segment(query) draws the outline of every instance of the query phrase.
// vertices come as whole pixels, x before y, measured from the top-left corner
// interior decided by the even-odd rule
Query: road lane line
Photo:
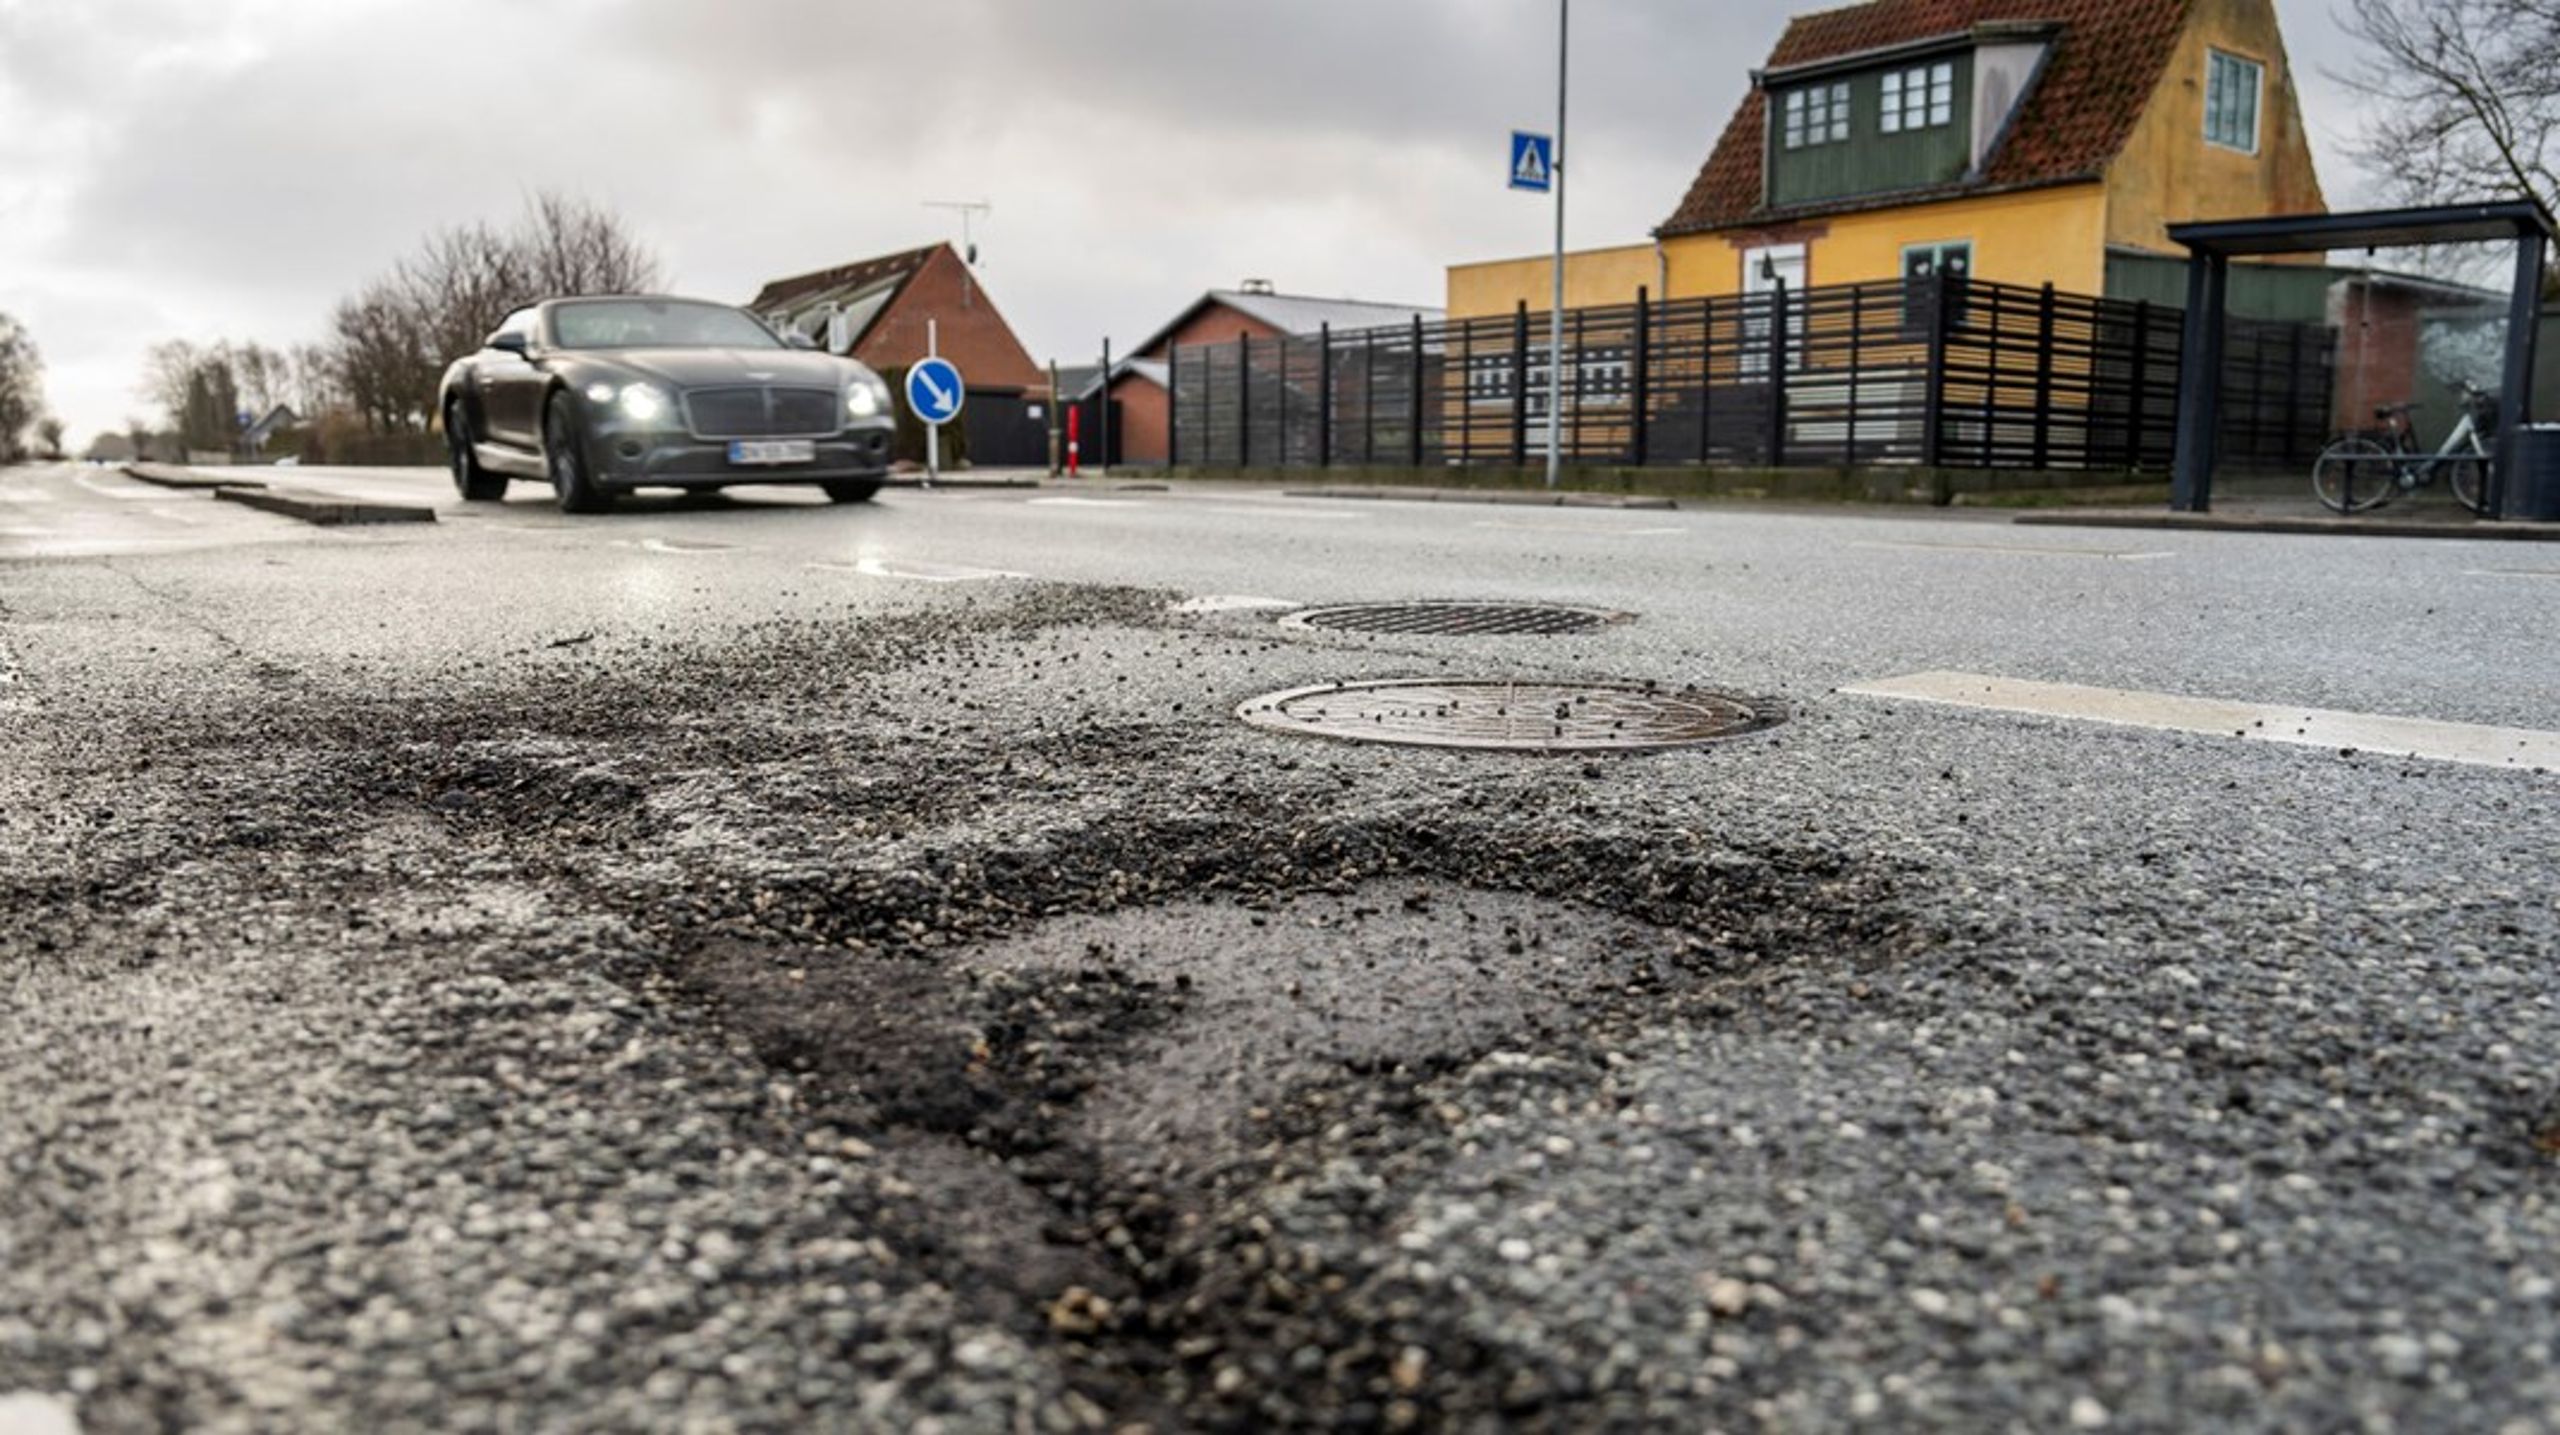
[[[1306,606],[1296,601],[1249,595],[1216,594],[1204,595],[1172,603],[1167,611],[1178,614],[1213,614],[1239,612],[1294,610]]]
[[[1070,496],[1054,496],[1028,499],[1025,506],[1040,506],[1125,509],[1152,507],[1153,503],[1149,500],[1129,499],[1112,499]]]
[[[2540,579],[2560,579],[2560,570],[2528,569],[2467,569],[2462,571],[2465,576]]]
[[[1218,510],[1218,516],[1263,516],[1284,518],[1351,519],[1362,516],[1348,510],[1286,507],[1269,505],[1229,504]]]
[[[739,545],[702,540],[670,539],[652,536],[638,540],[637,546],[645,551],[684,556],[731,553],[742,551]]]
[[[854,573],[871,577],[941,583],[1001,580],[1028,580],[1032,575],[1019,572],[921,561],[878,558],[862,558],[855,563],[809,562],[804,567],[820,571]]]
[[[97,475],[76,472],[72,479],[78,486],[96,495],[122,501],[161,501],[167,498],[167,490],[158,487],[133,484],[111,485],[102,483]]]
[[[2410,717],[2223,700],[2172,694],[2020,680],[1982,674],[1936,671],[1889,678],[1842,688],[1843,695],[1899,700],[2154,729],[2507,768],[2560,769],[2560,732],[2448,722]]]
[[[1477,520],[1471,526],[1485,529],[1546,534],[1563,534],[1613,537],[1681,535],[1689,531],[1685,526],[1661,526],[1626,528],[1607,527],[1586,523],[1540,523],[1511,520]]]
[[[2066,547],[1976,544],[1918,541],[1863,540],[1850,543],[1848,547],[1873,550],[1925,551],[2003,554],[2031,556],[2063,556],[2110,559],[2120,561],[2153,561],[2173,558],[2175,554],[2169,551],[2147,551],[2135,552]]]

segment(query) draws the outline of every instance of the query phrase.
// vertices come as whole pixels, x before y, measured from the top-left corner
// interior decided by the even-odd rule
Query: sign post
[[[928,321],[928,356],[909,368],[903,385],[910,411],[927,426],[927,460],[926,485],[929,489],[938,480],[939,429],[959,415],[965,402],[965,389],[960,371],[951,362],[938,356],[938,336],[934,322]]]
[[[1562,361],[1565,247],[1565,192],[1559,161],[1566,120],[1569,0],[1559,0],[1558,95],[1556,132],[1553,136],[1513,131],[1510,152],[1510,188],[1553,195],[1555,226],[1547,367],[1549,382],[1545,473],[1547,487],[1556,487],[1559,478],[1563,365]],[[1526,394],[1515,395],[1515,401],[1526,405]]]

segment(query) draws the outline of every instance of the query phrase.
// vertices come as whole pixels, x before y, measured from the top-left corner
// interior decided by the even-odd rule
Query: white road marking
[[[0,1392],[0,1435],[81,1435],[73,1405],[63,1397],[31,1391]]]
[[[2560,769],[2560,732],[2447,722],[2435,720],[2012,679],[1962,672],[1927,672],[1845,687],[1844,694],[2219,736],[2499,767]]]
[[[1350,519],[1362,516],[1349,510],[1287,507],[1236,503],[1228,505],[1221,510],[1221,515],[1265,516],[1287,518]]]
[[[638,546],[645,551],[686,556],[740,551],[737,545],[704,541],[648,537],[638,541]]]
[[[1210,614],[1245,611],[1295,610],[1306,605],[1289,600],[1257,596],[1220,594],[1199,596],[1171,604],[1168,611],[1178,614]]]
[[[1046,506],[1100,508],[1140,508],[1153,506],[1149,500],[1129,499],[1111,499],[1070,496],[1052,496],[1027,500],[1026,506]]]
[[[1546,534],[1563,534],[1611,537],[1680,535],[1690,531],[1684,526],[1662,526],[1627,528],[1608,527],[1586,523],[1541,523],[1510,520],[1478,520],[1471,525],[1478,528]]]
[[[2467,569],[2462,571],[2465,576],[2541,579],[2560,579],[2560,570],[2526,569]]]
[[[110,484],[102,482],[98,476],[85,473],[75,473],[73,477],[74,482],[83,489],[103,497],[126,501],[166,501],[168,490],[155,486],[144,486],[132,483]]]
[[[938,583],[1029,579],[1031,575],[1018,572],[914,560],[897,560],[872,557],[862,559],[851,565],[813,561],[803,566],[820,571],[859,573],[864,576]]]
[[[1879,541],[1853,541],[1848,547],[1875,550],[1933,551],[2007,554],[2033,556],[2063,556],[2110,559],[2120,561],[2152,561],[2173,558],[2175,553],[2167,551],[2134,552],[2067,547],[2053,547],[2005,544],[1976,544],[1920,541]]]

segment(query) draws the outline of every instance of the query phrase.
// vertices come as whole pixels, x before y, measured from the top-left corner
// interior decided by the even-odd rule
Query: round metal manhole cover
[[[1248,700],[1236,712],[1246,723],[1271,730],[1341,739],[1406,745],[1551,753],[1651,750],[1707,743],[1767,728],[1785,719],[1775,703],[1697,689],[1644,685],[1419,679],[1335,684],[1293,690]]]
[[[1559,635],[1630,621],[1630,614],[1603,609],[1548,604],[1487,601],[1410,601],[1400,602],[1312,607],[1281,618],[1281,626],[1374,634],[1424,636],[1527,635]]]

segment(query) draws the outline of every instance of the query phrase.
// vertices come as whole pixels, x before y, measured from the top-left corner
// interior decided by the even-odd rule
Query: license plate
[[[727,448],[728,461],[734,465],[781,465],[813,462],[815,458],[814,442],[806,440],[771,440],[767,441],[731,441]]]

